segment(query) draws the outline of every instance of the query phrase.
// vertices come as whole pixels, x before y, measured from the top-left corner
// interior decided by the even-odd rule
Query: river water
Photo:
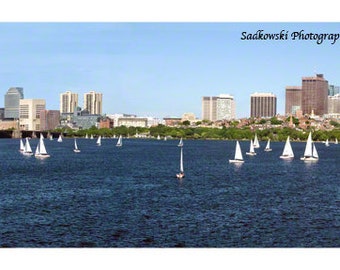
[[[245,161],[240,167],[227,161],[234,157],[235,141],[184,140],[184,169],[187,177],[179,181],[175,176],[179,169],[180,150],[177,139],[165,141],[136,139],[124,139],[122,148],[115,147],[116,139],[104,139],[101,146],[96,145],[95,140],[85,139],[76,140],[82,153],[73,153],[73,139],[66,139],[61,143],[45,139],[45,145],[51,157],[44,160],[23,156],[19,151],[19,139],[1,139],[0,144],[0,231],[0,247],[340,247],[340,145],[332,144],[328,147],[321,143],[316,144],[320,158],[316,163],[305,163],[299,159],[303,153],[305,144],[301,142],[292,142],[295,159],[291,161],[280,160],[284,142],[271,142],[273,152],[263,152],[265,142],[261,142],[261,147],[253,158],[244,154],[249,150],[249,140],[240,142]],[[39,140],[31,139],[31,144],[33,151]]]

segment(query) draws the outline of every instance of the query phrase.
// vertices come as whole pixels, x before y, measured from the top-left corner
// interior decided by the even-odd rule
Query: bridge
[[[49,137],[51,134],[53,137],[54,138],[58,138],[60,134],[61,133],[56,132],[42,131],[38,131],[20,130],[0,130],[0,138],[24,138],[28,137],[33,138],[39,138],[41,133],[43,134],[45,138]],[[65,135],[63,134],[62,134],[63,136]]]

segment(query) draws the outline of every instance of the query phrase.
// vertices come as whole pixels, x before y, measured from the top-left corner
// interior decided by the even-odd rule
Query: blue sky
[[[285,86],[290,85],[301,85],[301,76],[312,76],[316,73],[323,73],[330,84],[340,85],[339,60],[340,39],[333,45],[327,40],[320,45],[313,41],[259,41],[249,41],[241,40],[241,32],[254,33],[261,28],[266,33],[279,33],[282,29],[291,32],[303,30],[315,33],[340,33],[340,23],[230,23],[208,23],[144,22],[130,23],[126,22],[70,23],[4,23],[0,24],[0,86],[3,96],[11,86],[23,87],[25,98],[46,98],[47,109],[59,109],[59,94],[68,90],[78,93],[80,105],[82,106],[83,94],[91,90],[103,93],[103,112],[108,114],[117,113],[129,113],[145,116],[163,117],[168,116],[180,116],[186,112],[193,112],[197,117],[201,117],[201,96],[212,96],[224,93],[233,95],[235,99],[237,117],[249,117],[250,105],[250,95],[255,92],[272,92],[278,96],[278,113],[284,113],[284,104]],[[3,97],[0,104],[3,108]]]

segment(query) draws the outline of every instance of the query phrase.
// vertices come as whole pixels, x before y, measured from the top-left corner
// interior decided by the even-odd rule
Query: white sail
[[[244,162],[242,153],[239,142],[237,140],[236,142],[235,155],[234,160],[229,160],[230,163],[240,163]]]
[[[311,132],[310,132],[308,137],[305,149],[304,154],[305,157],[309,157],[312,156],[312,141]]]
[[[326,145],[328,148],[329,144],[329,140],[327,139],[325,143],[325,147]]]
[[[180,147],[184,146],[183,145],[183,139],[181,138],[178,145]]]
[[[116,145],[117,147],[121,147],[122,145],[122,135],[120,135]]]
[[[157,137],[157,140],[160,140],[161,139],[159,134]]]
[[[318,154],[315,145],[312,140],[311,132],[310,132],[308,137],[305,149],[304,156],[300,158],[301,160],[308,161],[315,161],[319,159]]]
[[[101,136],[99,136],[96,143],[99,147],[101,144]]]
[[[60,142],[64,141],[62,139],[62,138],[61,134],[60,134],[57,141]]]
[[[293,158],[294,156],[294,155],[290,142],[290,136],[288,136],[286,140],[286,142],[281,156],[279,157],[282,158]]]
[[[44,142],[44,138],[42,134],[41,134],[38,145],[37,146],[35,153],[35,156],[39,158],[45,158],[51,156],[47,153]]]
[[[90,139],[94,139],[93,135],[91,133],[91,135]]]
[[[85,138],[88,139],[88,134],[86,132]]]
[[[53,135],[50,135],[50,140],[53,140]]]
[[[268,139],[266,146],[264,150],[267,151],[272,151],[272,149],[270,147],[270,139]]]
[[[257,135],[255,132],[254,144],[254,148],[260,148],[260,146]]]
[[[251,138],[250,144],[250,148],[249,152],[246,152],[246,155],[256,155],[254,148],[254,144]]]
[[[79,147],[78,149],[76,138],[74,140],[74,152],[80,152]]]
[[[335,142],[335,144],[338,144],[338,139],[336,137]]]
[[[43,135],[41,135],[39,143],[39,151],[41,155],[46,155],[47,153],[44,142],[44,138]]]
[[[28,138],[26,138],[25,148],[24,149],[23,154],[26,155],[33,155],[33,154]]]
[[[20,147],[19,149],[22,153],[25,149],[25,146],[22,139],[20,139]]]

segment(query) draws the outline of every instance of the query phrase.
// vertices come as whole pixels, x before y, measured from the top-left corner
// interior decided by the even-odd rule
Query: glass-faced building
[[[23,88],[21,87],[12,87],[11,86],[5,95],[4,100],[4,118],[9,119],[15,119],[19,118],[19,109],[20,99],[24,99]]]

